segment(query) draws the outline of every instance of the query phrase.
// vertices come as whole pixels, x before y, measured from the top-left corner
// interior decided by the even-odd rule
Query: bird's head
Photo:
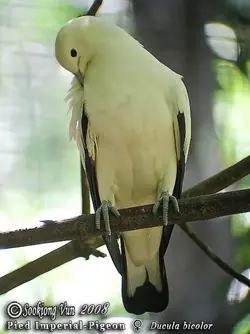
[[[75,75],[81,84],[83,83],[83,78],[89,63],[97,56],[103,55],[106,52],[111,52],[114,50],[114,46],[119,48],[126,43],[126,39],[131,41],[132,37],[119,27],[100,18],[92,16],[83,16],[72,20],[62,27],[57,36],[55,44],[55,52],[56,58],[60,65]]]
[[[89,45],[87,36],[88,34],[88,30],[92,17],[80,17],[72,20],[62,27],[57,36],[55,44],[55,55],[57,60],[61,66],[72,73],[77,77],[81,84],[83,83],[84,72],[85,72],[87,65],[92,58],[91,45]]]

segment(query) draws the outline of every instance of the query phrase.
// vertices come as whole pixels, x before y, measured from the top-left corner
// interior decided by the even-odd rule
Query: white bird
[[[76,140],[87,175],[94,207],[96,211],[96,224],[99,229],[102,216],[109,238],[104,238],[115,265],[122,276],[122,294],[124,306],[128,312],[136,314],[147,312],[160,312],[167,307],[169,300],[168,286],[164,262],[164,256],[174,225],[168,225],[168,205],[170,200],[178,211],[177,199],[181,195],[184,172],[189,149],[191,134],[191,121],[189,99],[181,76],[177,74],[161,63],[153,56],[137,41],[122,29],[100,18],[89,16],[83,16],[67,23],[59,32],[56,39],[55,50],[56,57],[61,66],[75,75],[67,97],[72,115],[70,125],[70,137]],[[115,235],[111,234],[109,223],[109,213],[119,216],[118,209],[155,203],[153,211],[154,215],[162,207],[163,226],[137,230],[121,233],[121,255]]]

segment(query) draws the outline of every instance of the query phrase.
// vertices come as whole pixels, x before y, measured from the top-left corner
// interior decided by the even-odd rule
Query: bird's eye
[[[77,51],[75,49],[71,49],[70,53],[72,57],[76,57],[77,55]]]

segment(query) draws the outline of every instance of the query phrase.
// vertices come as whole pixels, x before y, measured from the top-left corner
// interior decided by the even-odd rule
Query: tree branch
[[[205,195],[214,193],[226,188],[232,184],[238,181],[246,176],[250,174],[250,155],[240,161],[234,165],[224,170],[202,182],[183,193],[182,197],[187,197],[201,194]],[[245,282],[245,276],[241,274],[236,271],[214,253],[210,247],[206,246],[198,236],[188,227],[187,222],[180,226],[180,227],[193,241],[205,254],[223,270],[238,280],[243,283]]]
[[[220,172],[205,180],[191,188],[182,193],[182,197],[190,197],[215,193],[224,189],[245,177],[250,174],[250,156],[247,157],[226,169]]]
[[[80,239],[78,237],[84,238],[101,235],[105,233],[105,229],[97,230],[95,226],[95,214],[89,215],[81,215],[74,218],[58,221],[51,222],[40,227],[0,233],[0,248],[11,248],[51,242]],[[189,221],[195,221],[212,219],[218,217],[246,212],[250,211],[250,190],[240,190],[231,192],[180,199],[179,201],[180,213],[175,212],[170,205],[169,220],[173,223],[179,225]],[[121,218],[111,217],[110,222],[112,233],[116,233],[162,225],[162,220],[160,216],[154,217],[152,213],[152,205],[123,209],[120,210]]]
[[[78,257],[82,256],[88,259],[88,255],[93,255],[101,257],[105,257],[106,255],[97,250],[92,248],[93,247],[88,248],[85,242],[85,246],[83,246],[83,243],[73,241],[41,257],[6,275],[0,278],[0,295],[4,294],[14,288],[31,280],[35,277],[39,276],[55,268],[55,262],[57,265],[57,267]],[[95,238],[95,246],[96,248],[100,247],[103,243],[102,238]],[[99,243],[97,242],[99,239]]]
[[[79,252],[76,252],[73,245],[77,242],[77,239],[53,251],[38,259],[33,261],[18,269],[0,278],[0,289],[0,294],[6,293],[12,289],[49,271],[69,261],[83,255]],[[221,190],[236,182],[250,173],[250,155],[244,159],[204,181],[187,190],[183,193],[183,197],[197,196],[203,194],[210,194]],[[102,238],[96,236],[92,238],[88,238],[87,242],[90,243],[93,248],[97,248],[104,245]],[[191,237],[192,232],[185,231]],[[185,225],[181,225],[182,229]],[[72,246],[74,249],[72,252]]]

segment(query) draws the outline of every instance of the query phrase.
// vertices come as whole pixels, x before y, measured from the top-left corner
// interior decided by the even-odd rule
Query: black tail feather
[[[164,261],[164,255],[165,251],[164,246],[162,241],[159,254],[160,272],[161,272],[162,286],[163,288],[161,292],[157,291],[155,287],[148,281],[148,275],[144,284],[136,289],[134,296],[129,297],[127,293],[127,273],[125,252],[124,245],[121,237],[122,263],[122,293],[123,303],[125,308],[127,312],[139,315],[148,312],[160,312],[164,310],[168,306],[169,300],[169,294],[168,285],[165,268]]]

